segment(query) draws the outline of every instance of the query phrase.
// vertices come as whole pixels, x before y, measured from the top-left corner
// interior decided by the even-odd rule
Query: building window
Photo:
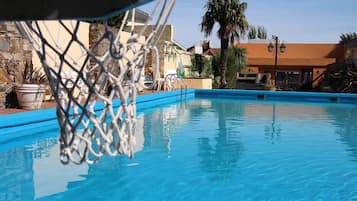
[[[312,81],[312,72],[304,72],[303,79],[303,83],[311,83]]]
[[[281,88],[292,88],[294,89],[298,87],[301,83],[300,84],[301,73],[298,71],[279,71],[281,72],[277,72],[277,83],[275,84]]]

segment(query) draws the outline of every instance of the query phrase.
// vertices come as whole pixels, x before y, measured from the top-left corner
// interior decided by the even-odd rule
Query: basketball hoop
[[[102,1],[92,1],[74,2],[32,0],[23,2],[27,5],[31,2],[38,7],[33,6],[16,8],[24,13],[11,13],[12,10],[0,13],[0,19],[15,21],[18,28],[22,35],[28,39],[39,56],[45,72],[49,81],[53,96],[55,97],[57,117],[60,128],[60,160],[64,164],[71,162],[78,164],[85,162],[89,164],[95,163],[104,155],[115,156],[119,154],[125,154],[132,158],[135,142],[134,132],[136,119],[136,99],[137,89],[148,51],[152,50],[158,53],[156,45],[165,27],[168,17],[174,6],[176,0],[158,0],[145,22],[139,25],[135,22],[136,16],[136,10],[126,11],[150,1],[136,0],[118,0],[107,5],[98,5]],[[85,44],[78,36],[82,26],[87,26],[85,21],[102,20],[105,31],[95,44],[89,49]],[[115,30],[108,26],[108,18],[126,10],[119,28]],[[98,55],[94,52],[102,47],[106,50],[103,55]],[[72,49],[80,50],[81,54],[76,56],[71,54]],[[129,31],[128,38],[123,38],[124,29]],[[4,10],[10,9],[11,5],[5,2]],[[83,9],[79,3],[90,6]],[[63,19],[78,19],[68,21]],[[47,5],[39,7],[41,3]],[[153,22],[152,27],[148,24]],[[56,21],[45,21],[49,19]]]

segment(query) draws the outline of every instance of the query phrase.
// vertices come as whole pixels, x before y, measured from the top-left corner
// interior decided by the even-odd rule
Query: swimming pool
[[[36,125],[33,123],[17,122],[18,126],[6,129],[4,121],[9,121],[12,117],[1,118],[0,133],[0,200],[166,200],[357,200],[357,107],[354,96],[343,96],[333,95],[320,96],[309,94],[299,94],[300,99],[291,98],[292,94],[276,96],[269,92],[249,92],[239,96],[232,92],[212,91],[191,92],[173,96],[163,94],[152,96],[158,105],[153,108],[151,102],[144,98],[140,100],[138,127],[136,131],[137,142],[135,158],[131,159],[124,157],[102,158],[97,165],[65,166],[60,164],[58,156],[57,138],[58,132],[55,120],[42,121]],[[306,103],[302,97],[311,101]]]

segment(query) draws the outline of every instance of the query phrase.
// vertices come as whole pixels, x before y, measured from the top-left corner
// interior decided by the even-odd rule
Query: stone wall
[[[0,22],[0,69],[2,69],[0,73],[7,72],[10,76],[11,81],[16,82],[21,82],[21,73],[24,68],[26,62],[31,64],[32,58],[32,49],[31,45],[28,41],[24,39],[18,31],[15,24],[12,22]],[[0,80],[0,83],[4,83],[4,80]],[[6,77],[6,75],[2,75],[1,77]]]
[[[105,26],[101,24],[95,23],[91,23],[89,29],[89,48],[93,48],[96,44],[102,37],[102,36],[105,32]],[[110,40],[104,39],[93,49],[93,53],[97,56],[102,56],[108,51],[109,41]],[[121,41],[123,42],[128,40],[130,36],[130,33],[126,32],[122,32],[120,40]],[[112,30],[115,35],[118,33],[118,29],[114,28],[112,28]],[[115,69],[113,69],[112,73],[116,74],[117,73]],[[138,40],[144,41],[144,37],[143,37]],[[149,59],[149,62],[151,62],[151,59]],[[109,63],[114,62],[113,60]]]
[[[101,24],[95,23],[91,23],[89,29],[89,48],[92,49],[96,43],[100,40],[105,31],[105,26]],[[109,42],[108,40],[103,40],[99,45],[98,43],[97,47],[93,49],[93,53],[97,56],[103,56],[108,49]],[[117,33],[117,30],[115,29],[112,30],[114,31],[112,32]]]
[[[159,51],[159,57],[160,67],[159,72],[160,70],[160,77],[164,78],[165,74],[165,68],[167,68],[167,66],[165,66],[165,59],[164,54],[165,56],[164,48],[166,47],[167,43],[173,41],[173,31],[174,33],[173,25],[165,25],[161,36],[158,42],[157,43],[157,47]],[[151,59],[145,64],[147,69],[153,69],[154,66],[156,66],[155,54],[150,54]],[[153,31],[155,27],[154,25],[149,25],[143,34],[147,38]],[[140,26],[136,26],[134,30],[134,32],[138,32],[144,27]],[[127,27],[127,28],[129,32],[130,27]]]
[[[0,109],[5,109],[6,107],[6,93],[4,92],[0,92]]]
[[[108,51],[109,45],[109,40],[107,39],[103,39],[100,43],[99,40],[101,40],[103,35],[105,32],[105,26],[101,24],[97,23],[91,23],[89,27],[89,48],[92,49],[92,50],[94,54],[95,55],[100,57],[106,55],[104,54]],[[119,69],[116,69],[116,68],[111,72],[116,75],[119,74]],[[115,35],[118,33],[118,29],[114,28],[111,30]],[[98,73],[99,72],[93,72],[93,74],[92,76],[96,77]],[[112,64],[116,61],[112,60],[109,63],[109,65],[114,65]],[[97,46],[94,48],[95,44]],[[94,65],[94,63],[91,64]]]

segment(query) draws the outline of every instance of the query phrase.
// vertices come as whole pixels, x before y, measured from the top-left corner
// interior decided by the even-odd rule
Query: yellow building
[[[159,51],[159,59],[160,77],[165,78],[169,74],[176,74],[179,69],[183,67],[191,67],[191,53],[186,51],[186,49],[176,41],[174,39],[174,25],[165,25],[163,32],[160,39],[157,44],[157,47]],[[157,66],[156,61],[156,57],[155,53],[151,52],[148,57],[149,57],[145,67],[146,76],[150,77],[153,72],[155,67]],[[150,25],[143,34],[146,37],[150,35],[154,28],[154,25]],[[142,28],[139,26],[135,28],[139,30]]]

